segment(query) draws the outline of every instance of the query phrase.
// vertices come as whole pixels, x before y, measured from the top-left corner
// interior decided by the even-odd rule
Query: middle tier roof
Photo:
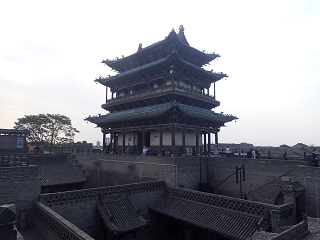
[[[110,88],[111,92],[114,92],[124,87],[128,87],[133,86],[139,83],[142,83],[157,77],[165,76],[171,74],[179,75],[192,82],[196,83],[205,88],[210,88],[211,83],[215,82],[227,76],[227,74],[221,73],[223,72],[218,73],[206,70],[181,59],[176,51],[172,51],[167,57],[153,62],[125,72],[121,73],[117,75],[106,78],[101,77],[94,80],[97,82]]]

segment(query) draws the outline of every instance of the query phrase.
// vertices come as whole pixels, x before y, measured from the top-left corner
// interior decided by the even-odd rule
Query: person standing
[[[226,152],[228,158],[230,155],[231,151],[229,147],[229,146],[226,147]]]
[[[247,153],[247,158],[252,158],[252,150],[251,147]]]
[[[318,160],[317,150],[315,149],[313,149],[312,157],[313,159],[313,164],[315,167],[319,167]]]
[[[261,157],[259,157],[259,152],[257,148],[257,146],[254,151],[255,151],[255,154],[257,159]]]
[[[256,154],[255,149],[252,149],[252,158],[255,159],[256,159]]]

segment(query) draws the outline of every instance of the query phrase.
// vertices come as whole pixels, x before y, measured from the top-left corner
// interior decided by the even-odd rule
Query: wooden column
[[[112,152],[114,148],[113,147],[113,138],[114,134],[112,133],[110,133],[110,152]]]
[[[108,100],[108,87],[106,85],[106,104]]]
[[[126,133],[124,132],[122,132],[122,138],[123,136],[122,143],[122,154],[125,154],[125,139]]]
[[[106,134],[103,130],[103,148],[105,151],[106,147]]]
[[[186,156],[186,151],[185,136],[185,131],[186,131],[183,127],[182,132],[182,156]]]
[[[116,136],[116,133],[114,133],[113,136],[113,141],[114,139],[113,144],[113,150],[115,154],[116,148],[116,138],[115,140]]]
[[[207,156],[207,145],[206,147],[207,143],[206,139],[207,135],[206,137],[207,134],[205,133],[203,134],[204,138],[204,145],[203,143],[204,146],[204,150],[203,148],[204,152],[204,155]]]
[[[196,150],[195,153],[197,157],[199,153],[199,132],[197,129],[196,134]]]
[[[215,143],[218,149],[218,132],[216,132],[215,135]]]
[[[142,147],[146,146],[145,145],[145,130],[143,130],[142,135]]]
[[[216,94],[215,81],[214,84],[214,100],[216,100]]]
[[[211,154],[211,132],[209,132],[208,135],[208,155],[210,158]]]
[[[172,130],[172,141],[171,152],[171,156],[175,156],[175,127],[173,127]]]
[[[162,156],[163,141],[163,131],[161,128],[159,131],[159,152],[158,156]]]

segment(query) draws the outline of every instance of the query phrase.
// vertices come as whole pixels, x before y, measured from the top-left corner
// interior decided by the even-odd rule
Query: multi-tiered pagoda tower
[[[140,44],[137,52],[127,57],[123,57],[115,60],[105,60],[101,62],[119,73],[116,75],[94,80],[106,87],[106,102],[101,107],[110,112],[105,115],[91,116],[85,119],[95,124],[102,129],[103,134],[104,148],[106,134],[110,134],[110,151],[124,152],[129,148],[135,152],[142,152],[143,146],[150,147],[150,153],[166,153],[174,156],[189,155],[198,155],[203,144],[205,153],[210,152],[211,146],[211,133],[215,134],[215,141],[217,145],[220,127],[236,118],[235,116],[216,113],[210,110],[220,105],[215,96],[215,83],[228,75],[205,70],[201,67],[220,56],[218,54],[202,52],[190,46],[186,39],[183,26],[180,26],[178,35],[173,29],[165,39],[145,48]],[[209,88],[213,82],[214,96],[209,95]],[[108,98],[108,88],[109,88],[112,96]]]

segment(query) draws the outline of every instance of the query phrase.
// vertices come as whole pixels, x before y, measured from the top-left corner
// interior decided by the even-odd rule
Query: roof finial
[[[142,43],[140,43],[138,49],[139,52],[142,48]]]
[[[179,30],[179,32],[184,32],[184,28],[183,25],[180,25]]]

